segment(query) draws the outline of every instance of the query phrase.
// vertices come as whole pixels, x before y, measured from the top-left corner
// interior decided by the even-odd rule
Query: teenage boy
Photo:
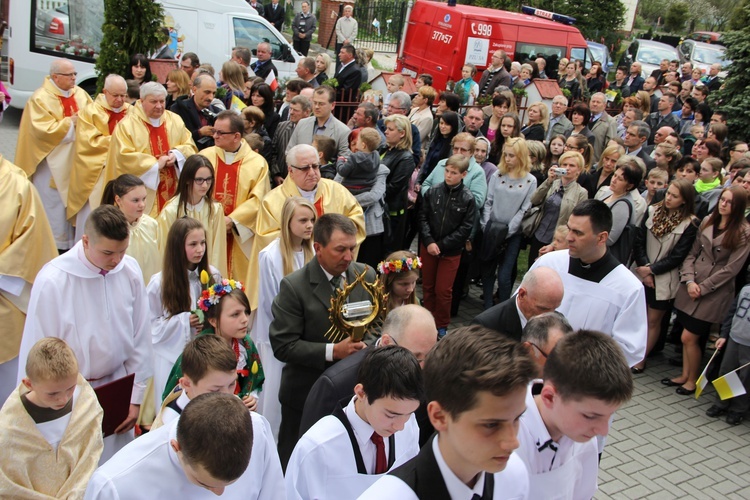
[[[9,397],[0,411],[0,425],[7,431],[0,433],[0,449],[5,450],[5,459],[0,462],[0,490],[3,498],[78,498],[82,495],[91,476],[95,471],[103,446],[101,429],[103,413],[92,388],[78,372],[78,364],[74,353],[64,341],[56,338],[46,338],[37,342],[30,350],[25,365],[26,376],[20,385]]]
[[[321,419],[301,437],[292,454],[286,470],[287,499],[333,499],[356,498],[387,472],[416,456],[419,450],[419,430],[414,414],[424,396],[422,373],[419,363],[412,353],[404,347],[389,345],[376,349],[371,349],[362,361],[358,373],[358,382],[354,389],[355,396],[341,401],[332,414]]]
[[[453,283],[459,266],[462,252],[472,232],[477,212],[475,200],[471,191],[463,183],[469,167],[469,160],[462,155],[456,154],[448,159],[445,165],[444,182],[434,185],[425,192],[419,216],[419,225],[422,241],[420,248],[420,257],[423,263],[422,271],[423,281],[424,306],[434,315],[438,329],[438,337],[445,335],[450,319]]]
[[[527,386],[536,374],[536,365],[522,344],[481,326],[474,325],[461,328],[444,337],[428,354],[423,367],[428,415],[438,434],[420,450],[418,456],[384,476],[365,492],[359,499],[396,498],[400,500],[421,499],[527,499],[529,486],[528,474],[522,461],[513,452],[519,445],[517,437],[520,417],[526,408],[525,397]]]
[[[285,497],[282,473],[269,425],[263,417],[247,409],[240,399],[233,395],[218,393],[207,393],[196,397],[187,405],[178,419],[163,427],[145,434],[122,450],[94,473],[86,491],[85,500],[101,499],[138,500],[144,498],[177,498],[181,500],[208,499],[222,494],[222,499],[250,500],[255,499],[279,499]]]
[[[597,491],[598,457],[597,436],[606,437],[611,419],[617,409],[632,397],[633,387],[632,375],[621,348],[611,337],[599,332],[581,330],[562,338],[551,352],[544,367],[543,382],[538,380],[529,385],[526,400],[527,409],[520,421],[518,455],[525,463],[530,475],[530,498],[556,498],[591,499]]]
[[[179,387],[165,399],[151,429],[155,429],[176,420],[190,401],[199,395],[210,392],[221,392],[233,395],[237,380],[236,357],[234,352],[223,339],[216,335],[200,335],[187,344],[183,352],[181,360],[182,376],[179,380]]]

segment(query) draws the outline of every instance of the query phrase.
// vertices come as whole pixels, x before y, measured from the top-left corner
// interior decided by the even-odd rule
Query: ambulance
[[[542,57],[547,61],[546,74],[556,78],[559,61],[563,57],[585,61],[588,48],[585,38],[572,24],[575,20],[571,17],[527,7],[523,7],[524,12],[518,13],[466,5],[456,5],[428,0],[416,0],[411,10],[407,15],[408,20],[399,48],[397,71],[415,78],[420,74],[427,73],[433,76],[433,86],[437,89],[444,89],[448,80],[459,81],[463,64],[470,63],[476,64],[478,71],[475,80],[479,80],[482,71],[491,64],[491,55],[498,50],[503,50],[515,61],[522,62]]]

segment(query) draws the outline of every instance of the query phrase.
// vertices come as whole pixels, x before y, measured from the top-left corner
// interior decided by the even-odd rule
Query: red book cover
[[[103,410],[103,418],[102,425],[104,437],[114,434],[115,429],[126,419],[128,415],[135,374],[133,373],[98,387],[94,389],[99,403]]]

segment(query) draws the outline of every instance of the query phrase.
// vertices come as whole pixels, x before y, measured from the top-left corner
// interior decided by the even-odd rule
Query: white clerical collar
[[[77,255],[78,259],[83,263],[86,268],[95,273],[101,274],[102,269],[96,266],[86,257],[84,248],[82,244],[78,248]]]
[[[187,209],[189,210],[193,210],[199,212],[202,210],[205,202],[205,197],[203,197],[198,203],[198,204],[193,205],[188,202],[187,205]]]
[[[365,450],[370,442],[370,439],[375,431],[371,425],[365,421],[356,413],[355,402],[357,398],[355,395],[344,410],[344,412],[348,419],[356,437],[360,450]]]
[[[440,451],[438,443],[440,435],[433,439],[432,447],[434,455],[438,466],[451,499],[471,499],[475,494],[481,498],[483,494],[485,479],[485,471],[480,472],[473,489],[469,488],[462,480],[458,478],[446,463]]]
[[[120,106],[122,107],[115,108],[111,108],[111,109],[113,112],[117,113],[121,112],[124,107],[125,106]]]
[[[72,89],[70,90],[63,90],[55,84],[55,83],[50,76],[49,82],[66,98],[69,97],[72,93]]]
[[[225,150],[224,153],[224,160],[226,164],[230,164],[234,163],[235,156],[237,155],[237,152],[232,153]]]
[[[310,191],[306,191],[298,187],[298,190],[301,196],[309,201],[309,202],[314,204],[316,194],[317,190],[317,186],[314,190]]]
[[[149,117],[148,119],[152,126],[156,127],[160,126],[161,119],[159,118],[151,118]]]
[[[518,294],[516,293],[514,302],[518,313],[522,328],[526,328],[525,327],[528,321],[527,319],[521,310],[518,303]]]

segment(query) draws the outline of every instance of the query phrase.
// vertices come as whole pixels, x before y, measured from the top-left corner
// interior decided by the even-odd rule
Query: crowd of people
[[[0,306],[4,319],[0,365],[0,422],[20,429],[0,439],[17,457],[0,465],[0,491],[14,497],[39,494],[91,498],[139,498],[164,494],[200,499],[209,492],[240,498],[550,498],[592,498],[607,430],[617,409],[633,396],[633,375],[645,371],[647,357],[670,339],[681,349],[681,374],[661,381],[681,395],[694,394],[712,326],[722,324],[716,348],[727,348],[717,372],[725,375],[750,361],[744,319],[750,249],[748,143],[728,140],[726,113],[707,107],[714,80],[693,84],[692,68],[664,69],[639,82],[641,68],[620,68],[611,85],[597,63],[582,80],[578,61],[561,61],[559,84],[570,93],[520,107],[511,89],[554,74],[539,61],[515,62],[499,50],[476,82],[476,67],[467,64],[453,92],[434,89],[431,74],[419,75],[414,96],[403,91],[404,75],[392,75],[383,107],[362,101],[348,124],[333,116],[341,91],[324,84],[331,58],[306,56],[315,22],[305,1],[295,24],[295,48],[305,55],[279,104],[266,81],[275,72],[268,43],[260,43],[252,66],[248,48],[237,47],[218,73],[188,53],[163,85],[152,80],[146,57],[134,55],[126,75],[109,75],[95,101],[75,84],[76,70],[69,60],[58,59],[23,111],[14,165],[2,158],[0,192],[7,193],[0,264]],[[365,286],[353,284],[363,277],[388,292],[381,324],[335,343],[333,299],[345,289],[351,304],[373,300]],[[355,90],[364,77],[353,44],[357,26],[346,6],[335,78]],[[482,287],[483,311],[469,327],[447,331],[472,283]],[[748,407],[747,395],[714,404],[707,414],[739,425]],[[621,111],[611,112],[610,85],[629,91]],[[519,257],[528,246],[528,270],[515,290]],[[492,104],[473,106],[482,97]]]

